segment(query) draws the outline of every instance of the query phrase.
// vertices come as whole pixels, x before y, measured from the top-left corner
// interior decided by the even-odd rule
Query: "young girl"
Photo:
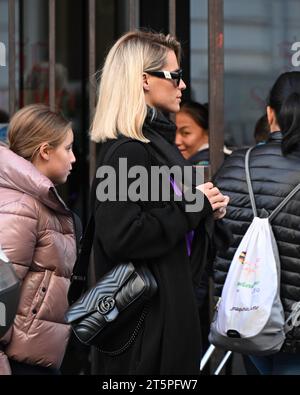
[[[73,134],[70,123],[44,105],[30,105],[19,110],[11,119],[8,132],[9,148],[0,145],[0,242],[3,250],[13,264],[18,276],[22,281],[20,301],[14,325],[0,342],[0,373],[5,374],[54,374],[58,373],[69,337],[69,328],[64,322],[64,314],[68,306],[67,299],[67,292],[72,271],[76,256],[76,250],[73,218],[70,211],[58,195],[55,186],[66,181],[75,160],[72,150]]]

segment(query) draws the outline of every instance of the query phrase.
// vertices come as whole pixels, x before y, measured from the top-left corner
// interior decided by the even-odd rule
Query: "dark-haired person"
[[[203,104],[193,101],[186,101],[180,106],[180,111],[176,113],[176,137],[175,142],[182,155],[191,165],[198,166],[209,166],[209,118],[208,103]],[[208,340],[210,314],[209,309],[209,279],[212,275],[211,268],[207,266],[203,274],[200,285],[197,290],[197,295],[202,326],[203,351],[205,351],[209,345]],[[224,151],[225,155],[232,153],[224,147]]]
[[[300,72],[288,72],[280,75],[271,89],[266,110],[270,132],[269,138],[266,144],[258,145],[252,150],[250,158],[250,171],[255,198],[259,216],[270,214],[300,181]],[[226,251],[219,251],[215,264],[215,282],[219,297],[220,296],[230,264],[239,243],[246,232],[253,218],[249,195],[245,177],[245,168],[244,164],[246,150],[237,150],[226,161],[215,179],[216,184],[223,192],[230,196],[230,201],[224,221],[231,230],[234,236],[234,244]],[[295,303],[300,301],[300,195],[299,191],[272,221],[272,227],[278,246],[281,262],[281,274],[280,293],[285,313],[287,319],[293,310],[296,315]],[[280,352],[271,356],[259,357],[250,357],[261,374],[277,375],[300,374],[300,326],[295,326],[287,333],[286,340]]]
[[[205,166],[209,165],[209,112],[207,103],[203,104],[192,101],[186,101],[181,106],[180,111],[176,115],[176,138],[175,142],[183,157],[189,161],[192,165],[196,165]],[[231,151],[224,147],[224,154],[227,156],[231,154]]]

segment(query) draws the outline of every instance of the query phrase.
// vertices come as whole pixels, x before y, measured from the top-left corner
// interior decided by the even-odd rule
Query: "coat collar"
[[[268,142],[276,142],[281,143],[283,137],[281,132],[279,131],[275,132],[273,132],[269,134]]]
[[[69,210],[63,201],[59,196],[52,182],[48,178],[38,171],[32,163],[16,154],[6,147],[0,145],[0,187],[16,190],[24,193],[30,195],[41,202],[48,207],[56,211],[66,214]]]
[[[169,119],[167,115],[160,111],[154,108],[147,106],[147,114],[144,125],[144,129],[153,129],[159,134],[166,140],[173,145],[175,143],[176,131],[176,125]]]

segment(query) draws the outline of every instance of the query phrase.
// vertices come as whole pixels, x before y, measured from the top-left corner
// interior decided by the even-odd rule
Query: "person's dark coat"
[[[205,148],[205,149],[199,151],[187,160],[193,165],[195,165],[208,166],[210,161],[209,160],[209,148]]]
[[[198,166],[208,166],[210,163],[210,158],[209,160],[210,155],[209,148],[204,148],[196,153],[188,159],[188,162],[193,165]],[[224,146],[223,150],[224,154],[224,160],[233,152],[227,148]]]
[[[185,202],[141,201],[119,201],[93,202],[96,226],[94,243],[95,265],[98,277],[104,275],[118,262],[132,261],[136,264],[144,262],[152,269],[158,283],[159,290],[153,300],[148,314],[134,344],[122,355],[115,357],[99,354],[100,374],[198,374],[201,352],[201,341],[200,326],[195,289],[200,281],[201,273],[209,255],[210,240],[213,224],[211,206],[205,197],[202,211],[188,214],[185,210]],[[175,133],[175,126],[162,116],[152,122],[149,128],[144,124],[144,133],[148,139],[156,138],[161,142],[160,153],[156,155],[158,146],[124,138],[127,142],[117,147],[106,163],[114,168],[118,178],[119,170],[119,158],[126,158],[128,169],[137,165],[145,167],[150,175],[150,166],[160,166],[165,146],[172,154],[180,156],[176,149],[164,137]],[[118,341],[112,339],[108,348],[119,345],[127,340],[136,322],[130,328],[126,325]],[[98,165],[103,165],[103,160],[107,151],[116,140],[109,140],[101,145]],[[191,257],[187,253],[186,234],[195,229]],[[100,183],[96,180],[94,188]],[[92,194],[95,200],[95,189]]]
[[[255,147],[251,153],[250,162],[250,173],[259,217],[265,217],[270,214],[300,181],[300,147],[286,157],[282,156],[281,145],[282,136],[280,132],[270,134],[270,139],[266,144]],[[216,293],[220,296],[232,258],[243,236],[246,232],[253,218],[245,174],[245,156],[246,150],[238,150],[227,159],[215,179],[215,183],[222,193],[231,197],[224,223],[229,227],[233,234],[234,242],[228,250],[219,252],[214,265],[214,278],[216,286]],[[281,262],[281,287],[280,291],[286,319],[290,313],[293,304],[300,301],[300,193],[298,192],[274,219],[271,224],[278,246]],[[283,350],[295,352],[300,343],[300,328],[298,327],[288,334]]]

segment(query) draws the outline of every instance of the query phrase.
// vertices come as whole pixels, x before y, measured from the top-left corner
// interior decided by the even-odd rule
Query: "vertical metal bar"
[[[209,127],[210,131],[209,136],[211,175],[214,175],[221,165],[224,159],[223,147],[224,145],[224,65],[224,31],[223,0],[208,0],[208,9],[209,13],[208,17],[209,25],[209,92]]]
[[[131,31],[136,29],[138,24],[137,17],[138,17],[137,6],[137,0],[129,0],[129,30]]]
[[[19,108],[22,108],[24,105],[24,15],[24,4],[22,0],[20,0],[19,3],[19,49],[20,53],[19,58]]]
[[[55,43],[56,37],[56,30],[55,32],[56,24],[56,20],[55,15],[56,7],[55,0],[49,0],[49,105],[51,110],[54,112],[56,103],[55,96],[56,89],[55,84],[55,71],[56,55],[55,57],[56,47]]]
[[[96,98],[96,81],[95,77],[96,67],[96,23],[95,19],[96,11],[96,0],[89,0],[88,16],[89,36],[89,64],[88,68],[89,76],[89,107],[90,125],[92,121],[94,116]],[[89,172],[90,184],[91,184],[95,173],[96,167],[96,144],[90,140],[89,147],[89,156],[90,160],[89,165]]]
[[[95,76],[96,68],[96,0],[89,0],[88,5],[88,51],[88,64],[89,86],[89,119],[91,124],[94,116],[96,100],[96,80]],[[89,181],[91,187],[96,169],[96,144],[89,139]],[[99,368],[98,354],[95,348],[92,348],[91,353],[91,374],[98,374]],[[96,280],[95,264],[94,262],[93,255],[92,253],[90,259],[90,263],[89,284],[95,284]]]
[[[169,22],[168,31],[172,36],[176,36],[176,0],[169,0],[168,5],[168,18]],[[175,114],[171,114],[171,119],[175,124]]]
[[[16,105],[16,49],[15,44],[16,46],[15,39],[15,0],[9,0],[8,16],[9,26],[9,112],[11,117],[14,114]]]
[[[176,36],[176,0],[169,0],[169,33],[174,36]]]

